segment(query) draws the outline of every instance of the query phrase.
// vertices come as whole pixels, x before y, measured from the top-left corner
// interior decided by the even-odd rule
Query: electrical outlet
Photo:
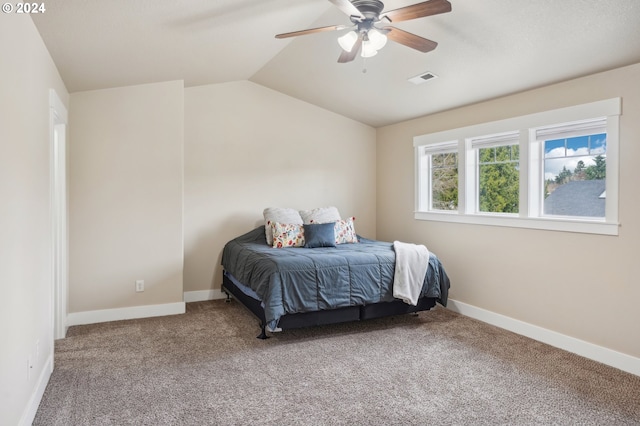
[[[144,290],[144,280],[136,280],[135,285],[135,291],[138,292],[143,292]]]

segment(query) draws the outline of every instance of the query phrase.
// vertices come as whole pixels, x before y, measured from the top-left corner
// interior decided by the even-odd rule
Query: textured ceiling
[[[46,13],[32,16],[70,92],[180,79],[190,86],[241,80],[249,80],[370,125],[376,127],[601,71],[640,62],[640,0],[450,0],[453,9],[450,13],[397,23],[397,27],[438,42],[438,48],[425,54],[390,41],[374,58],[338,65],[340,49],[335,39],[344,32],[327,32],[280,40],[274,38],[275,34],[320,26],[349,23],[348,17],[326,0],[64,0],[46,0]],[[428,70],[439,77],[419,85],[412,85],[406,80]],[[416,0],[387,0],[385,11],[420,2]]]

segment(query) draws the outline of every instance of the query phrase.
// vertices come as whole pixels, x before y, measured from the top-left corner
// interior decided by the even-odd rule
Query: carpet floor
[[[255,339],[259,331],[257,320],[238,302],[216,301],[187,303],[187,314],[71,327],[66,338],[55,343],[55,367],[37,413],[33,425],[517,425],[640,425],[640,377],[454,313],[441,307],[419,314],[281,332],[266,340]]]

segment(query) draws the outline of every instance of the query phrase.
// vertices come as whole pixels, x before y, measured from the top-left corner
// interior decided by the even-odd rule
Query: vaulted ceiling
[[[372,126],[377,127],[601,71],[640,62],[640,0],[451,0],[452,12],[393,24],[399,28],[439,43],[433,52],[422,53],[391,41],[374,57],[343,64],[336,62],[341,50],[336,39],[346,31],[326,32],[285,39],[275,39],[275,34],[328,25],[349,24],[349,17],[327,0],[46,0],[46,12],[32,17],[70,92],[182,79],[186,86],[249,80]],[[416,0],[387,0],[385,11],[421,2]],[[417,85],[407,79],[429,71],[438,77]]]

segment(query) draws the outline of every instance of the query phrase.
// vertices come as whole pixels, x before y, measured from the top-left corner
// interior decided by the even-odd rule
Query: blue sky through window
[[[566,140],[567,152],[582,152],[589,149],[589,136],[582,136],[580,137],[570,138]]]
[[[606,156],[606,133],[597,134],[563,139],[558,139],[545,141],[544,146],[544,167],[545,179],[555,179],[563,168],[565,168],[573,172],[580,160],[587,166],[595,164],[594,158],[598,155]]]

